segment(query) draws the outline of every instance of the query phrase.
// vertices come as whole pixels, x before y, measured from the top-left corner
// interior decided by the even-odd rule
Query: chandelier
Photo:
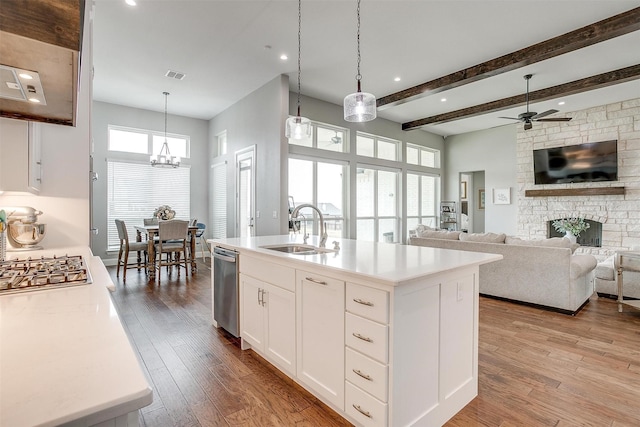
[[[285,127],[285,137],[298,140],[299,140],[311,137],[311,123],[309,119],[301,116],[300,113],[300,103],[301,81],[301,4],[301,0],[299,0],[298,3],[298,81],[297,104],[297,114],[295,117],[291,117],[286,120]]]
[[[167,98],[170,92],[163,92],[165,99],[164,126],[164,141],[160,151],[157,155],[151,155],[150,160],[151,166],[155,167],[168,168],[175,168],[179,167],[181,158],[178,156],[172,156],[170,153],[168,144],[167,139]]]
[[[361,91],[361,81],[362,77],[360,73],[360,64],[361,60],[360,45],[360,0],[357,0],[357,72],[356,76],[357,84],[357,92],[347,95],[344,99],[344,120],[350,122],[366,122],[376,119],[376,99],[374,95],[369,93],[365,93]]]

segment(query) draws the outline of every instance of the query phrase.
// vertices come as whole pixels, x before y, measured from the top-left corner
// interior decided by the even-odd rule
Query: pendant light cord
[[[301,0],[298,0],[298,41],[298,82],[297,105],[297,114],[300,118],[300,107],[301,103],[300,99],[301,93]]]
[[[359,85],[362,77],[360,73],[361,52],[360,51],[360,0],[357,0],[357,72],[356,79]],[[358,88],[358,91],[360,91],[360,88]]]
[[[165,107],[164,128],[164,144],[162,144],[166,147],[167,155],[170,156],[170,154],[167,139],[167,113],[168,109],[167,107],[167,103],[169,92],[163,92],[163,93],[165,97]]]

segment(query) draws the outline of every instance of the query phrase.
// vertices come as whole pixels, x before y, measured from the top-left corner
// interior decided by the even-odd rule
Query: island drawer
[[[346,288],[346,307],[347,311],[372,320],[382,323],[387,324],[389,315],[388,302],[388,292],[348,282]]]
[[[347,346],[357,350],[364,354],[385,364],[388,362],[388,339],[387,326],[372,321],[349,313],[345,314],[346,326],[345,330],[346,332],[345,341]]]
[[[265,261],[261,259],[242,254],[239,263],[240,272],[257,279],[274,285],[295,293],[295,269],[270,262]]]
[[[388,405],[378,400],[347,381],[345,383],[345,409],[348,415],[357,420],[360,425],[367,427],[371,427],[386,426],[388,417]]]
[[[346,350],[346,379],[355,385],[382,401],[387,403],[388,389],[388,367],[347,347]]]

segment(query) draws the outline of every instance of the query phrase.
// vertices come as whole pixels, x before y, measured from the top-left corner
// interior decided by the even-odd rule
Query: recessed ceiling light
[[[446,102],[447,100],[447,98],[441,98],[440,101],[442,102]]]
[[[564,101],[560,101],[559,103],[558,101],[558,105],[565,105],[565,102]]]
[[[281,60],[287,60],[288,58],[289,57],[285,54],[282,54],[280,57]]]
[[[36,103],[40,103],[40,100],[36,98],[29,98],[29,101]]]
[[[396,82],[398,82],[402,79],[399,77],[395,77],[394,80]]]
[[[135,0],[125,0],[126,4],[130,6],[136,6],[137,4]]]
[[[32,80],[33,78],[32,76],[26,73],[20,73],[19,76],[20,77],[27,80]]]

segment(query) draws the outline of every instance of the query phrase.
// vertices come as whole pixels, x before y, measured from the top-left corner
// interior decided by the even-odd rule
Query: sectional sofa
[[[409,244],[429,247],[500,254],[504,256],[503,260],[480,266],[479,288],[482,295],[533,305],[568,314],[575,314],[586,304],[594,291],[593,282],[593,272],[597,264],[596,258],[591,255],[574,253],[576,246],[571,244],[567,239],[559,238],[536,240],[526,240],[495,233],[470,234],[457,231],[435,230],[423,230],[415,231],[409,240]]]

